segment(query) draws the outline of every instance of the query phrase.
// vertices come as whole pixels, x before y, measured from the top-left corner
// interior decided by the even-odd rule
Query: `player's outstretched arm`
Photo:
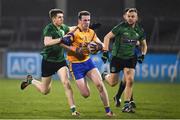
[[[107,63],[105,62],[109,61],[109,47],[110,39],[111,41],[113,37],[114,39],[115,35],[110,31],[104,38],[104,44],[103,53],[101,58],[104,63]]]
[[[52,39],[52,37],[46,36],[44,38],[44,44],[45,46],[49,46],[54,45],[60,43],[61,39],[62,38]]]
[[[143,55],[146,55],[147,51],[147,45],[146,40],[144,40],[140,42],[141,50]]]
[[[115,37],[115,36],[111,31],[107,34],[106,35],[104,38],[104,49],[105,51],[109,51],[109,46],[110,40],[113,40],[111,39]]]
[[[141,50],[142,52],[141,56],[140,56],[137,58],[139,63],[141,63],[139,64],[143,63],[145,56],[147,52],[147,45],[146,40],[142,40],[144,41],[140,41]]]

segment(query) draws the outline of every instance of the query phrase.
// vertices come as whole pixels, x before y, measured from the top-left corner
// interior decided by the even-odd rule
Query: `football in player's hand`
[[[91,41],[88,45],[87,47],[89,52],[89,53],[94,54],[96,54],[99,50],[98,45],[95,41]]]

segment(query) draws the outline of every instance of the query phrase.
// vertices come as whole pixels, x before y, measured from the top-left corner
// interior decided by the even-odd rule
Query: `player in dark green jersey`
[[[136,9],[135,8],[131,8],[127,10],[126,14],[123,16],[125,20],[113,28],[104,38],[104,43],[105,47],[104,48],[104,52],[102,58],[104,62],[108,59],[109,45],[111,39],[112,41],[112,38],[115,38],[112,49],[112,57],[110,65],[110,74],[103,74],[103,76],[111,86],[115,86],[118,82],[119,76],[120,71],[122,70],[124,75],[123,78],[125,82],[124,99],[125,104],[122,110],[122,112],[135,112],[130,102],[132,94],[133,83],[134,79],[135,72],[135,68],[137,61],[137,60],[141,62],[142,62],[147,51],[147,47],[145,35],[143,30],[137,22],[138,20],[138,14]],[[139,41],[142,53],[141,56],[136,57],[135,52],[136,45]]]
[[[44,29],[43,31],[44,45],[42,52],[41,50],[42,60],[42,67],[41,65],[42,74],[41,81],[39,81],[35,79],[30,75],[28,75],[26,80],[21,83],[21,88],[22,90],[26,88],[27,86],[31,84],[35,86],[39,92],[40,90],[40,92],[45,95],[49,93],[50,92],[51,84],[51,78],[53,74],[58,73],[56,74],[60,77],[61,81],[63,84],[68,101],[69,105],[71,109],[72,115],[78,115],[80,114],[76,111],[75,106],[74,100],[73,93],[68,77],[68,69],[64,55],[64,48],[60,47],[59,43],[60,43],[62,37],[68,32],[69,32],[69,27],[63,23],[64,18],[63,17],[64,14],[62,10],[58,9],[51,9],[49,12],[49,18],[50,16],[52,22],[47,25]]]
[[[121,96],[124,90],[126,85],[124,80],[121,80],[119,84],[119,86],[118,90],[116,94],[113,98],[114,102],[115,102],[115,106],[118,107],[120,107],[121,103]],[[139,48],[139,43],[138,45],[139,41],[136,46],[135,50],[136,58],[139,54],[138,53],[142,54],[141,53],[141,50]],[[133,94],[133,92],[130,100],[130,104],[131,102],[132,107],[136,108],[136,105],[134,101]],[[126,22],[125,17],[126,19],[126,14],[130,8],[126,8],[123,13],[124,22],[125,20]]]

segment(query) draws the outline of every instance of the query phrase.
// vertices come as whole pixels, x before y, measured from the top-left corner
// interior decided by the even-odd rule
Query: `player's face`
[[[138,18],[137,13],[135,12],[127,12],[125,16],[124,15],[125,20],[129,23],[127,24],[133,25],[137,22]]]
[[[64,18],[64,17],[62,13],[58,13],[56,17],[53,18],[53,21],[56,26],[61,26],[62,22],[63,24]]]
[[[80,20],[79,21],[83,29],[88,29],[90,24],[90,16],[82,16]]]

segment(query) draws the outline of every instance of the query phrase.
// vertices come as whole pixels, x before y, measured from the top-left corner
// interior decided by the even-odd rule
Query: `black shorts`
[[[59,69],[65,66],[67,66],[67,64],[65,60],[61,62],[53,62],[47,61],[43,59],[42,62],[41,69],[42,73],[42,77],[47,77],[51,76],[56,73]]]
[[[110,64],[110,72],[113,73],[118,73],[119,72],[125,68],[134,68],[135,69],[137,62],[137,58],[135,57],[128,59],[123,59],[116,57],[113,56],[111,61]]]

